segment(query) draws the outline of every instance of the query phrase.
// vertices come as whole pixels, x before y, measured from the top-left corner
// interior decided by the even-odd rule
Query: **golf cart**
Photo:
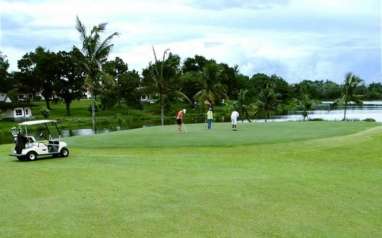
[[[36,120],[34,121],[29,121],[23,122],[18,124],[18,127],[11,128],[11,133],[14,139],[15,143],[15,148],[11,156],[14,156],[23,161],[28,160],[32,161],[37,159],[39,157],[53,156],[54,157],[69,157],[69,151],[67,147],[67,143],[61,141],[60,131],[57,126],[57,122],[53,120]],[[51,133],[52,126],[55,128],[56,134]],[[38,136],[39,141],[35,140]],[[37,136],[32,136],[33,134],[37,134]]]

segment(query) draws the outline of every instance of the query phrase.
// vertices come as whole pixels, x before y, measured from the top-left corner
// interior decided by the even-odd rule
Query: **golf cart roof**
[[[32,121],[28,121],[17,124],[20,126],[28,126],[37,125],[44,124],[55,123],[58,121],[54,120],[36,120]]]

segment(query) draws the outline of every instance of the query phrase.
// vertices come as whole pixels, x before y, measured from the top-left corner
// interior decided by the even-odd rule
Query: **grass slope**
[[[179,135],[174,132],[174,127],[154,128],[114,133],[93,137],[69,139],[73,145],[71,158],[65,159],[48,159],[31,162],[19,162],[4,156],[11,146],[0,146],[0,237],[316,237],[381,237],[382,217],[382,127],[365,123],[278,123],[247,125],[238,132],[229,131],[226,124],[217,124],[213,131],[207,131],[197,125],[189,126],[187,134]]]

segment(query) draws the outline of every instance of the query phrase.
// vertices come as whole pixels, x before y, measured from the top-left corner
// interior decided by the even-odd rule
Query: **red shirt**
[[[176,118],[176,119],[180,119],[183,120],[184,115],[183,110],[182,110],[178,112]]]

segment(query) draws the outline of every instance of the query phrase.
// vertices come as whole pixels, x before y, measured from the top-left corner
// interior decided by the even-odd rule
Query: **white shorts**
[[[232,125],[237,125],[237,119],[231,118]]]

